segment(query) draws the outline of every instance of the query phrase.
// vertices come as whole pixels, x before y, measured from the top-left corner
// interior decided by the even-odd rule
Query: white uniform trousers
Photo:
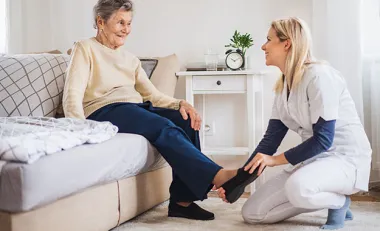
[[[345,195],[350,195],[359,191],[354,189],[356,174],[356,170],[354,166],[335,156],[328,156],[330,157],[320,158],[308,164],[299,167],[290,172],[284,170],[282,173],[266,182],[247,200],[242,209],[242,215],[245,221],[249,223],[275,223],[293,217],[302,213],[311,212],[323,209],[334,209],[341,208],[345,201]]]

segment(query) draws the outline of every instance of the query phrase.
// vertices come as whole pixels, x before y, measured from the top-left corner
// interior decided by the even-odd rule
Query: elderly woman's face
[[[103,31],[109,43],[116,48],[121,46],[124,45],[125,41],[126,38],[131,31],[132,12],[131,11],[127,11],[120,9],[111,15],[111,16],[106,23],[102,19],[98,28],[103,29]]]

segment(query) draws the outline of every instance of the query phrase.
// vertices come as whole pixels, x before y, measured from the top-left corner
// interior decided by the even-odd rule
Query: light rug
[[[243,222],[240,211],[246,199],[240,199],[232,205],[222,203],[220,199],[216,198],[211,198],[198,204],[215,213],[216,219],[212,221],[195,221],[186,219],[172,218],[167,217],[167,202],[160,205],[130,221],[111,231],[126,231],[130,230],[137,231],[211,231],[253,231],[257,230],[264,231],[275,231],[273,230],[290,231],[319,230],[319,228],[326,220],[327,210],[304,214],[295,217],[277,224],[265,225],[250,225]],[[340,230],[361,231],[376,231],[380,230],[380,202],[353,202],[351,208],[355,216],[353,221],[347,221],[345,227]]]

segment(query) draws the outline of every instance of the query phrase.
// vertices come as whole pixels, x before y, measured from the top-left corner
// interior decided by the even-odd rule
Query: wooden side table
[[[264,73],[251,70],[246,70],[242,71],[195,71],[191,72],[185,71],[176,73],[178,77],[186,78],[186,101],[195,106],[194,103],[194,95],[202,95],[203,104],[202,117],[203,121],[207,121],[206,114],[205,99],[205,95],[212,94],[245,94],[246,98],[247,119],[246,123],[248,130],[247,142],[248,146],[242,147],[207,147],[205,144],[205,126],[203,123],[200,133],[202,145],[202,152],[207,155],[251,155],[261,139],[263,132],[263,94],[262,77]],[[255,191],[256,182],[251,185],[251,192]],[[226,121],[226,123],[230,123],[234,121]],[[260,176],[258,183],[260,185]]]

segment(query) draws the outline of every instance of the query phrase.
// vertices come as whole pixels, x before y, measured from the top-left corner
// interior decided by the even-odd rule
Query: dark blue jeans
[[[200,150],[199,133],[191,128],[190,123],[190,119],[184,120],[178,110],[153,107],[149,101],[144,103],[116,103],[108,105],[92,113],[87,119],[99,121],[108,121],[118,127],[120,133],[130,133],[142,135],[157,149],[172,168],[173,172],[173,180],[170,187],[170,200],[174,202],[188,202],[206,199],[208,193],[212,187],[212,181],[221,167],[204,155]]]

